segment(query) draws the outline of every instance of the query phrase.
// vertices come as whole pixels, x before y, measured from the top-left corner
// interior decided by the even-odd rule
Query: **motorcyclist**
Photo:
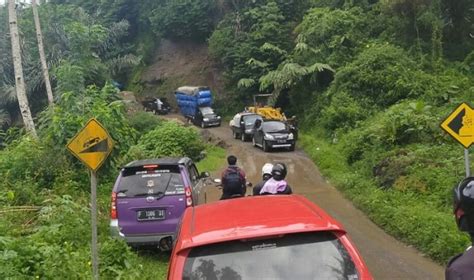
[[[265,163],[262,168],[262,181],[256,185],[255,186],[253,189],[253,195],[259,195],[262,188],[267,180],[271,178],[272,176],[271,171],[272,173],[273,164],[271,163]]]
[[[468,177],[461,181],[454,189],[454,200],[453,207],[455,219],[459,230],[468,232],[471,238],[471,243],[474,243],[474,177]],[[450,280],[454,279],[461,280],[474,279],[474,251],[471,244],[466,251],[452,258],[448,263],[445,273],[446,280]]]
[[[293,116],[287,120],[288,126],[289,124],[290,132],[294,134],[294,138],[295,142],[298,138],[298,123],[296,117],[297,116]]]
[[[222,174],[221,178],[221,182],[223,190],[223,193],[221,197],[221,200],[230,198],[235,197],[245,196],[246,190],[246,177],[245,172],[236,165],[237,161],[236,157],[232,155],[227,157],[227,161],[229,165],[226,169]]]
[[[268,179],[264,184],[260,192],[260,195],[273,194],[291,194],[292,190],[288,183],[284,180],[287,174],[287,169],[285,163],[277,163],[273,165],[271,175],[272,173],[272,178]]]

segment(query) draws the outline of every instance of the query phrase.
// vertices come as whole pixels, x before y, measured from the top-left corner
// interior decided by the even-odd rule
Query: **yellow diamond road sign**
[[[457,108],[442,122],[441,127],[449,134],[466,148],[469,148],[474,141],[474,109],[467,104],[463,103]]]
[[[69,142],[67,146],[70,152],[80,160],[88,167],[94,171],[97,171],[109,155],[113,147],[113,142],[110,136],[103,126],[95,119],[90,119],[87,123]]]

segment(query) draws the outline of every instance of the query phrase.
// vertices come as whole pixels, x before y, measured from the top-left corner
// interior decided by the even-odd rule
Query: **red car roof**
[[[340,224],[328,215],[320,208],[301,195],[266,195],[232,199],[220,201],[189,208],[184,213],[182,226],[180,234],[181,237],[176,249],[181,250],[192,247],[238,239],[254,238],[300,232],[317,231],[337,231],[345,233]]]

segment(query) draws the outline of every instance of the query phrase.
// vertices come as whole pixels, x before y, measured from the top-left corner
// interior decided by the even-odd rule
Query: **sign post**
[[[102,125],[96,119],[90,119],[82,129],[71,139],[67,145],[68,150],[76,157],[86,165],[90,171],[91,183],[91,221],[92,237],[91,244],[92,266],[93,279],[99,279],[98,251],[97,232],[97,196],[96,192],[97,188],[97,178],[96,173],[107,158],[112,150],[113,146],[113,142],[111,137]]]
[[[97,183],[97,179],[95,171],[90,170],[91,182],[91,217],[92,239],[91,247],[92,255],[92,266],[94,280],[99,278],[98,263],[98,258],[97,225],[97,208],[96,195]]]
[[[470,177],[470,167],[469,148],[474,142],[474,109],[466,103],[463,103],[455,109],[441,124],[441,127],[457,141],[464,146],[464,150],[465,166],[466,177]]]
[[[468,149],[464,149],[465,164],[466,170],[466,177],[470,177],[470,164],[469,151]]]

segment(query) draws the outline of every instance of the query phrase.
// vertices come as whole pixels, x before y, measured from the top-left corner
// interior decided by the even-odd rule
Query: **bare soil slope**
[[[143,96],[167,96],[171,102],[175,101],[172,94],[177,87],[185,85],[194,85],[209,86],[218,97],[223,88],[223,81],[221,77],[221,72],[212,61],[209,57],[206,43],[199,44],[190,42],[175,42],[168,40],[162,40],[159,47],[156,51],[153,62],[143,73],[141,78],[141,82],[144,87]]]

